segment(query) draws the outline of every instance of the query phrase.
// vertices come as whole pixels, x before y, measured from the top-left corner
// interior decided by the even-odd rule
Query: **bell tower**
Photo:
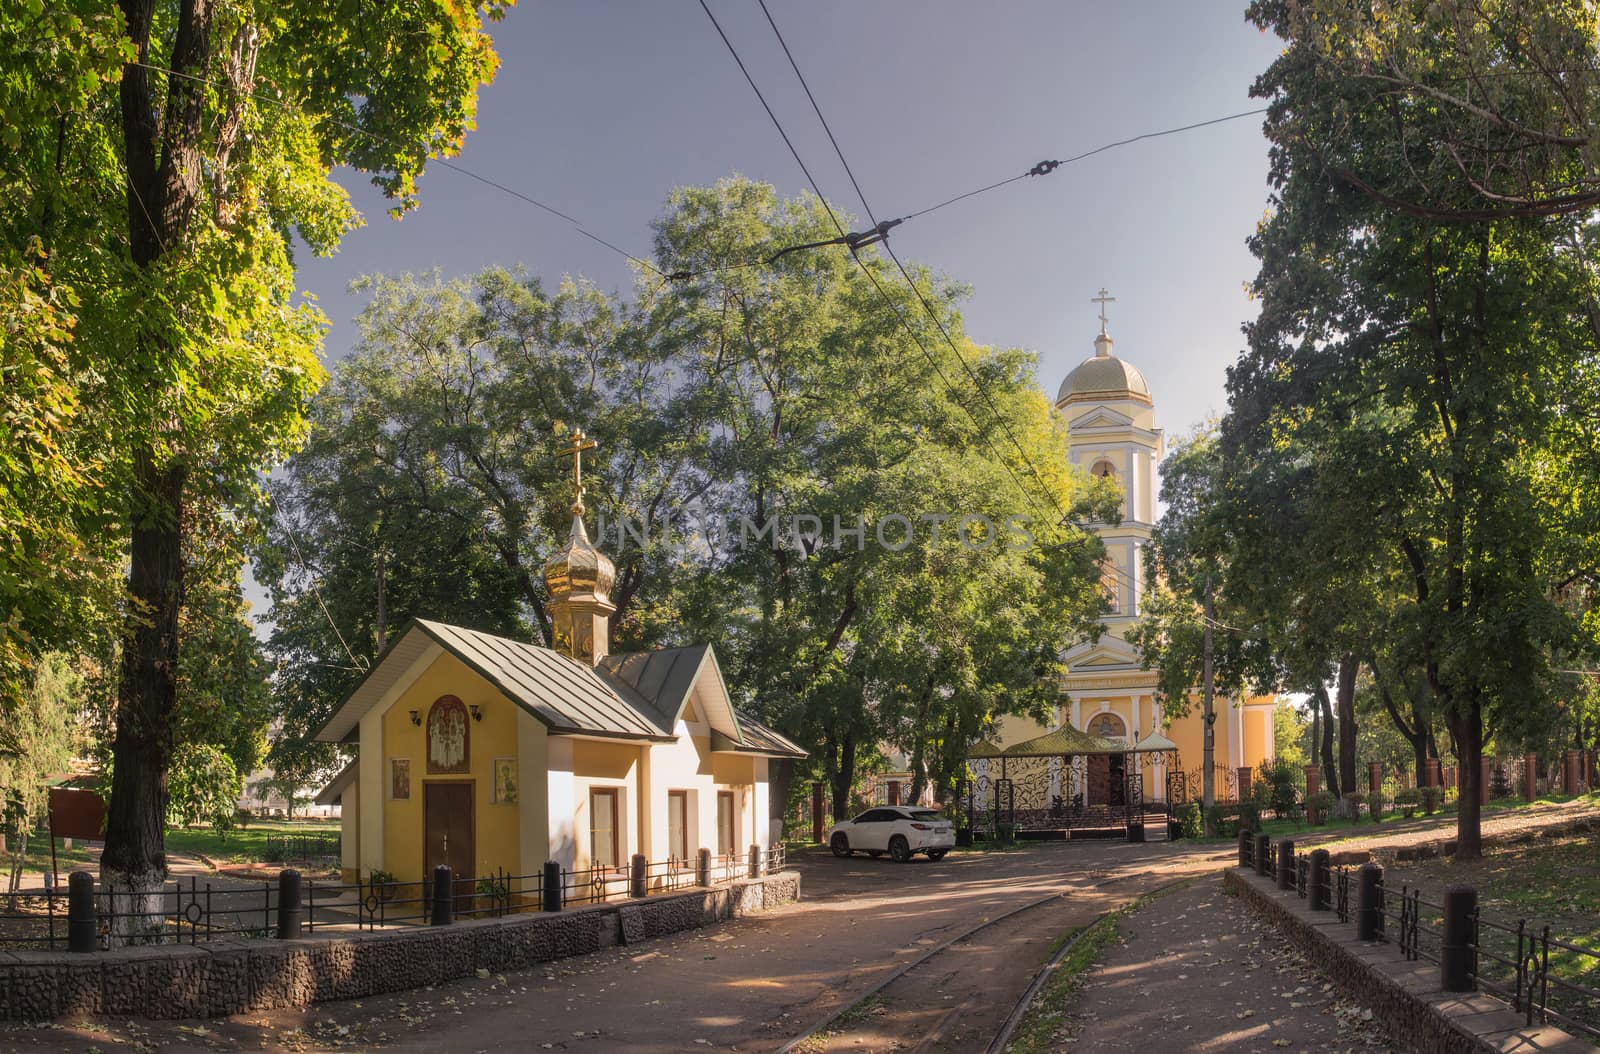
[[[609,652],[609,619],[616,609],[609,599],[609,592],[615,581],[615,564],[591,542],[585,527],[581,465],[582,452],[596,448],[597,444],[585,436],[581,429],[574,428],[569,438],[569,444],[559,455],[573,457],[574,500],[571,507],[572,521],[568,542],[544,565],[544,577],[550,598],[552,648],[590,666],[596,665]]]

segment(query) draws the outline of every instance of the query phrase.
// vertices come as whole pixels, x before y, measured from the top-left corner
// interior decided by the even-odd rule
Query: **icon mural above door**
[[[466,773],[470,771],[469,750],[470,724],[465,706],[460,699],[452,695],[445,695],[436,700],[430,708],[426,724],[427,740],[427,772],[431,774],[447,774]]]

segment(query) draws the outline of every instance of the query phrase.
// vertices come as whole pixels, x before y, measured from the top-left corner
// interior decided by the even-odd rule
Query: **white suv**
[[[907,862],[915,853],[926,853],[932,861],[941,859],[955,844],[954,828],[951,821],[935,810],[917,807],[888,806],[872,808],[848,821],[837,824],[829,831],[829,846],[836,857],[847,857],[859,849],[876,858],[887,852],[896,862]]]

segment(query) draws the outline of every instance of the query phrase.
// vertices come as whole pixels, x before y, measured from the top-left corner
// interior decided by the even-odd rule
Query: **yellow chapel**
[[[622,875],[637,853],[659,870],[688,869],[703,848],[725,863],[781,841],[781,828],[770,819],[769,765],[807,756],[801,747],[734,707],[710,644],[629,654],[610,654],[608,633],[615,565],[587,536],[578,457],[592,445],[576,430],[572,437],[575,491],[569,540],[543,568],[552,614],[551,647],[416,618],[399,633],[321,729],[317,738],[355,748],[357,756],[321,793],[318,800],[341,804],[341,865],[346,881],[383,874],[388,882],[420,883],[439,865],[449,865],[458,883],[493,875],[536,876],[552,860],[567,874]]]

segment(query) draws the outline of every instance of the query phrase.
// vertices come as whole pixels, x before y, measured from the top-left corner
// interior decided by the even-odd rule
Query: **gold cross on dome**
[[[1102,324],[1102,335],[1107,335],[1107,327],[1108,319],[1105,309],[1105,305],[1110,302],[1115,302],[1117,298],[1109,296],[1106,288],[1102,287],[1098,292],[1098,296],[1091,298],[1091,302],[1100,304],[1100,309],[1099,318]]]
[[[558,456],[571,456],[573,460],[574,497],[573,512],[581,516],[584,510],[582,500],[584,492],[581,470],[581,455],[583,451],[595,449],[598,442],[588,438],[580,428],[574,427],[569,437],[569,446],[565,449],[558,451]]]

